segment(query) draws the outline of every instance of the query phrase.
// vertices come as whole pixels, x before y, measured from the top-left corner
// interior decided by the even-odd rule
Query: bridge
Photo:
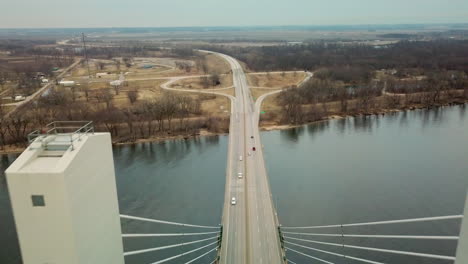
[[[111,263],[123,263],[124,257],[174,249],[178,249],[176,254],[157,260],[151,264],[168,263],[204,263],[210,257],[210,263],[233,264],[256,263],[274,264],[299,263],[294,261],[297,257],[306,258],[312,263],[327,263],[336,264],[353,262],[384,264],[382,260],[362,256],[361,252],[376,252],[388,255],[400,255],[429,260],[439,260],[457,264],[468,264],[468,198],[465,205],[464,214],[407,219],[385,220],[377,219],[373,222],[359,223],[335,223],[319,226],[281,226],[273,203],[259,131],[259,117],[262,101],[269,95],[280,92],[275,91],[262,95],[254,102],[251,96],[244,71],[238,61],[228,55],[207,51],[201,51],[215,54],[225,59],[232,68],[235,96],[218,93],[231,99],[231,112],[224,206],[222,220],[219,226],[209,226],[197,223],[183,223],[122,214],[118,215],[117,199],[104,199],[99,204],[88,195],[80,197],[90,201],[85,203],[78,199],[51,199],[48,203],[59,201],[63,203],[63,221],[68,215],[68,208],[78,208],[74,212],[89,212],[76,215],[84,221],[70,221],[77,226],[67,226],[63,228],[71,233],[77,230],[87,230],[88,236],[80,236],[80,244],[94,252],[80,251],[83,257],[103,257],[102,252],[107,252],[117,260]],[[43,229],[44,236],[32,236],[27,230],[37,230],[36,220],[44,220],[42,225],[65,237],[53,241],[58,247],[67,242],[66,232],[57,232],[57,228],[50,219],[58,213],[57,209],[50,206],[44,208],[33,222],[30,218],[30,205],[28,199],[18,198],[30,193],[21,177],[28,174],[34,180],[38,170],[59,175],[49,180],[64,184],[56,179],[66,179],[73,188],[54,185],[70,191],[70,196],[81,195],[85,192],[73,193],[78,189],[86,189],[91,193],[103,191],[96,186],[87,184],[102,175],[102,167],[106,168],[107,193],[111,197],[117,195],[111,187],[115,186],[110,148],[106,148],[105,143],[110,145],[110,136],[95,132],[92,123],[79,124],[74,122],[63,124],[53,122],[45,134],[36,131],[30,135],[31,145],[6,172],[15,215],[24,221],[17,221],[20,236],[27,238],[19,240],[34,245],[36,240],[46,238],[49,230]],[[391,239],[423,241],[432,240],[457,242],[456,255],[446,255],[424,252],[356,245],[350,242],[348,238]],[[455,221],[461,226],[460,234],[448,235],[393,234],[373,233],[358,233],[349,228],[359,226],[405,225],[409,223],[438,222]],[[134,221],[174,226],[182,229],[169,233],[121,233],[118,222],[112,220],[119,217],[123,221]],[[123,252],[118,236],[128,239],[146,237],[180,237],[177,243]],[[53,167],[41,166],[39,158],[46,160],[47,164],[68,162],[87,169],[81,176],[88,176],[89,181],[80,176],[79,188],[73,177],[62,177],[69,171],[48,171]],[[22,251],[23,257],[30,256],[31,263],[24,259],[25,264],[32,263],[37,259],[36,255],[48,257],[58,255],[57,250],[45,251]],[[102,221],[91,230],[85,222],[101,218],[100,214],[108,216],[108,222]],[[102,161],[90,163],[86,151],[95,155],[97,151],[102,151]],[[40,200],[33,200],[34,206],[45,206],[43,195],[33,195]],[[51,197],[57,193],[54,187],[40,190]],[[109,251],[102,250],[99,239],[105,242]],[[178,79],[172,79],[161,88],[175,90],[167,86]],[[94,246],[89,246],[91,236],[95,237]],[[105,228],[107,236],[99,236]],[[64,254],[63,259],[74,258]],[[209,91],[196,91],[204,93],[217,93]],[[354,251],[345,251],[345,249],[358,250],[358,254]],[[63,133],[70,129],[72,133]],[[110,240],[108,234],[114,234]]]
[[[312,245],[326,245],[342,249],[349,248],[373,252],[377,252],[432,259],[455,261],[456,257],[417,252],[358,246],[346,244],[344,238],[359,237],[375,239],[430,240],[459,240],[459,236],[441,236],[354,234],[345,233],[345,227],[356,226],[363,226],[384,225],[438,221],[454,219],[459,220],[463,219],[463,215],[430,217],[424,218],[406,219],[361,223],[320,226],[292,227],[281,226],[274,206],[264,159],[259,129],[259,120],[261,104],[266,97],[281,91],[272,91],[261,96],[254,102],[251,95],[244,71],[237,60],[225,54],[202,50],[201,52],[216,54],[228,62],[232,70],[235,96],[209,91],[197,91],[203,93],[212,93],[228,97],[231,101],[231,113],[224,207],[222,221],[222,228],[219,232],[216,263],[226,264],[261,263],[271,264],[294,263],[289,256],[301,256],[309,259],[315,263],[345,263],[349,260],[366,263],[384,263],[377,261],[348,255],[340,251],[330,251],[320,249]],[[468,250],[463,243],[459,243],[457,264],[468,262],[467,257],[462,254]],[[344,262],[334,262],[313,256],[318,253],[341,258]],[[334,233],[316,233],[308,230],[325,229],[337,228],[341,231]],[[341,242],[331,243],[309,237],[327,237],[338,238]],[[164,89],[189,92],[195,92],[192,90],[173,89],[168,85],[178,80],[176,79],[162,85]],[[303,84],[314,75],[309,73]],[[468,231],[464,231],[463,237],[467,240]],[[231,204],[232,198],[236,198],[236,204]]]

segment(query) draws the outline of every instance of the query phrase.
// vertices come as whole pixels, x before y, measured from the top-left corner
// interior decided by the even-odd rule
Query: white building
[[[122,80],[115,80],[108,83],[112,86],[120,86],[124,83],[123,82]]]
[[[58,83],[61,85],[67,87],[71,87],[75,85],[75,82],[73,81],[69,81],[63,80]]]
[[[106,133],[73,133],[64,135],[40,135],[17,159],[6,171],[6,176],[23,260],[23,264],[124,264],[122,240],[110,135]],[[69,127],[77,123],[58,125]]]

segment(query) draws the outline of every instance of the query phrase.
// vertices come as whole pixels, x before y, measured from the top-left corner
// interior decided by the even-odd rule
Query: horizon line
[[[440,23],[428,22],[426,23],[422,22],[420,23],[374,23],[356,24],[306,24],[284,25],[237,25],[239,26],[231,25],[209,26],[141,26],[113,26],[91,27],[4,27],[6,28],[0,27],[0,30],[7,30],[28,29],[32,30],[47,29],[130,29],[135,28],[158,29],[165,29],[198,28],[261,28],[284,27],[328,27],[339,26],[343,27],[372,26],[427,26],[434,25],[432,26],[441,25],[467,25],[468,27],[468,22],[450,22]]]

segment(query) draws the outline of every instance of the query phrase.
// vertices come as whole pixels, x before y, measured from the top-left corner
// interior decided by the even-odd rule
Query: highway
[[[233,58],[224,54],[214,53],[223,58],[230,64],[233,74],[233,81],[235,89],[235,103],[231,119],[226,186],[226,193],[223,214],[223,239],[220,263],[225,264],[257,263],[274,264],[283,263],[278,234],[277,230],[278,222],[275,208],[274,208],[265,165],[259,131],[258,123],[260,108],[255,106],[250,93],[245,74],[240,64]],[[231,205],[231,197],[236,197],[237,205]],[[239,172],[243,174],[242,178],[237,177]],[[252,151],[254,146],[257,151]]]
[[[272,91],[259,97],[256,103],[252,99],[245,73],[238,61],[231,57],[223,54],[207,51],[200,52],[215,54],[226,60],[232,69],[235,92],[235,96],[219,93],[214,89],[200,90],[171,88],[170,85],[179,80],[187,77],[174,77],[160,86],[164,89],[176,91],[206,93],[227,96],[231,101],[231,111],[228,155],[226,173],[225,198],[222,221],[223,227],[223,238],[221,247],[219,264],[242,264],[246,263],[259,264],[279,264],[284,263],[277,230],[278,222],[276,211],[274,206],[265,164],[259,130],[259,121],[260,107],[263,99],[269,95],[280,92],[281,90]],[[231,197],[236,197],[236,205],[231,204]],[[242,173],[242,178],[238,178],[238,173]]]

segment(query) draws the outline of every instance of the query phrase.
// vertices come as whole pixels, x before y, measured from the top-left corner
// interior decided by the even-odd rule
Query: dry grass
[[[192,66],[190,71],[181,70],[175,67],[175,62],[181,59],[159,58],[135,58],[132,66],[127,68],[122,61],[119,71],[114,60],[90,60],[90,71],[93,76],[99,72],[111,73],[98,79],[94,78],[94,82],[89,83],[89,101],[88,103],[90,107],[105,107],[105,103],[98,103],[95,95],[106,89],[110,89],[113,96],[112,105],[118,108],[126,108],[131,106],[127,96],[127,91],[135,89],[139,92],[138,101],[154,99],[160,97],[165,91],[159,86],[168,80],[163,79],[141,80],[132,81],[136,79],[155,78],[177,76],[198,75],[205,74],[198,71],[196,65]],[[185,93],[196,99],[200,99],[202,104],[202,110],[205,115],[213,115],[220,116],[229,115],[230,109],[230,100],[223,96],[219,96],[208,94],[199,94]],[[209,73],[225,73],[230,71],[229,64],[219,57],[215,55],[205,55],[205,62]],[[82,64],[75,68],[71,74],[65,79],[73,80],[84,85],[87,83],[88,75],[87,64]],[[191,78],[182,80],[172,86],[176,88],[179,87],[187,89],[203,89],[202,78]],[[114,80],[118,80],[120,72],[124,72],[127,80],[133,80],[127,82],[120,90],[118,95],[108,82]],[[232,75],[221,75],[221,84],[216,86],[209,87],[210,89],[225,88],[232,86]],[[78,88],[76,93],[78,101],[86,101],[84,90]],[[229,89],[216,91],[216,92],[234,96],[234,89]],[[101,70],[98,69],[98,61],[105,62],[106,66]],[[145,64],[152,64],[154,68],[144,69],[141,67]],[[155,65],[157,64],[163,64],[168,66]],[[187,63],[191,61],[182,60]]]
[[[284,73],[278,73],[256,74],[247,74],[247,78],[249,86],[258,87],[281,88],[289,87],[290,86],[299,84],[307,75],[303,72],[286,72]]]
[[[139,95],[138,100],[150,100],[161,96],[163,90],[159,87],[166,80],[150,80],[146,81],[135,81],[129,82],[119,90],[119,94],[117,95],[114,90],[107,82],[91,83],[89,85],[89,102],[90,106],[95,105],[98,103],[94,95],[105,89],[111,89],[111,93],[114,95],[112,102],[113,105],[119,108],[125,108],[131,106],[126,93],[130,90],[135,89],[138,91]],[[85,93],[83,90],[78,88],[76,93],[77,95],[77,99],[82,101],[86,101]],[[100,103],[103,105],[105,103]]]
[[[227,61],[218,56],[213,54],[210,54],[205,56],[205,58],[208,70],[208,73],[217,73],[219,74],[230,73],[231,69],[230,66]]]
[[[256,88],[251,88],[250,91],[254,100],[255,100],[262,95],[273,91],[282,90],[280,89],[272,89]]]
[[[216,95],[194,95],[194,97],[200,98],[202,101],[202,110],[205,115],[218,116],[229,116],[230,114],[230,101],[227,97]]]
[[[212,89],[225,88],[233,86],[233,82],[232,75],[230,74],[228,75],[222,75],[220,76],[220,80],[221,84],[216,86],[210,86],[206,88],[204,88],[202,82],[203,78],[191,78],[183,79],[173,84],[172,87],[176,88],[193,89]]]

